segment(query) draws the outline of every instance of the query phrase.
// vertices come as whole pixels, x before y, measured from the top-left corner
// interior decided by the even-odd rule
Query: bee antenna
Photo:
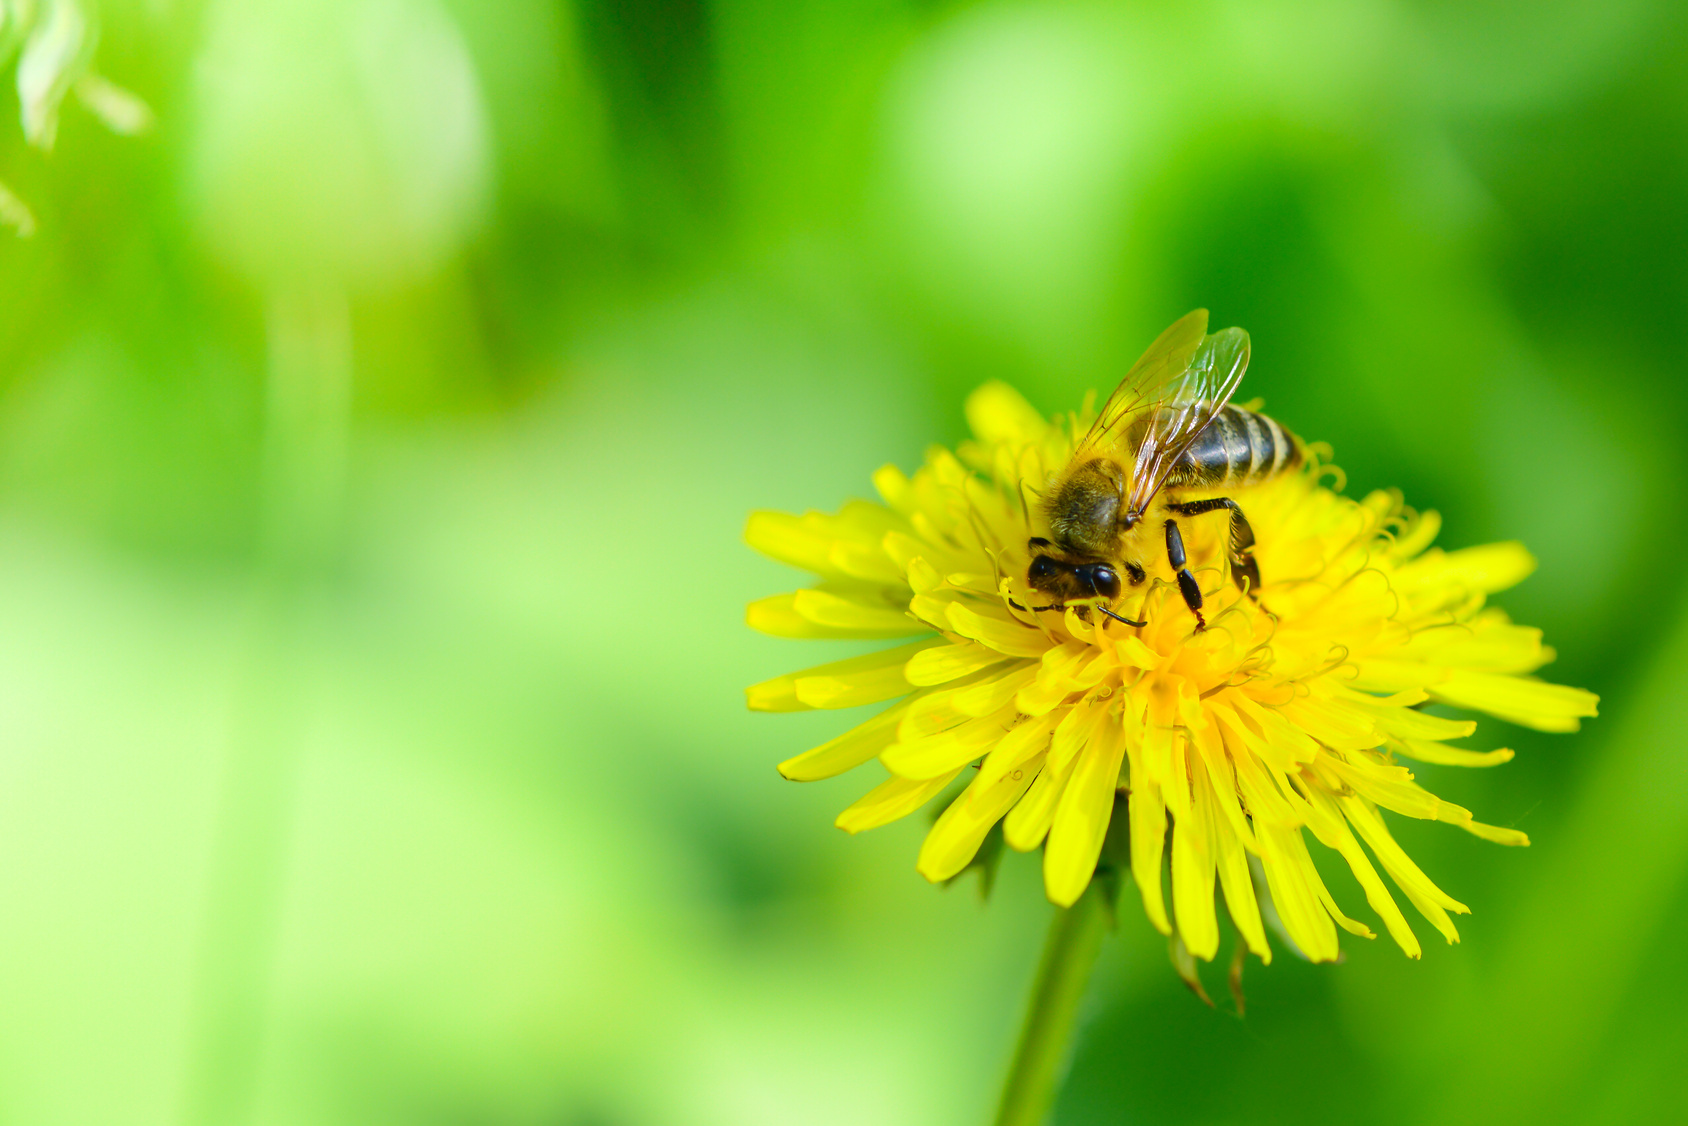
[[[1103,614],[1122,623],[1135,627],[1142,627],[1148,624],[1146,620],[1142,621],[1136,621],[1126,618],[1103,606],[1097,604],[1095,608]]]

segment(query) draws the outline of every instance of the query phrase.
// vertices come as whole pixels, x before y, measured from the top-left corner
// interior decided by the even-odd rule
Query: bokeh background
[[[1347,939],[1343,965],[1250,964],[1246,1020],[1193,999],[1134,906],[1106,946],[1056,1123],[1623,1123],[1687,1120],[1688,731],[1684,731],[1688,266],[1688,10],[1656,0],[1064,3],[904,0],[42,0],[0,4],[8,55],[0,176],[36,230],[0,242],[0,1122],[58,1124],[977,1124],[987,1119],[1049,914],[1033,858],[1010,855],[988,903],[971,880],[936,890],[913,872],[920,817],[851,840],[829,823],[872,779],[785,784],[773,764],[843,728],[849,716],[747,714],[742,686],[850,649],[758,637],[742,627],[743,603],[803,581],[741,545],[749,509],[836,508],[887,461],[912,469],[927,442],[959,439],[966,391],[1004,377],[1052,412],[1112,383],[1158,329],[1198,303],[1254,334],[1246,392],[1303,435],[1331,442],[1356,494],[1390,484],[1446,516],[1445,545],[1520,538],[1542,567],[1501,602],[1561,650],[1550,676],[1603,694],[1603,717],[1568,738],[1486,724],[1473,744],[1519,750],[1498,770],[1421,769],[1431,789],[1535,840],[1507,851],[1440,825],[1391,822],[1424,868],[1476,911],[1417,964],[1386,943]]]

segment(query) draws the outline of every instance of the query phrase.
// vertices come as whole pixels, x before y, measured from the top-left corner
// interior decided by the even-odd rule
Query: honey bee
[[[1248,333],[1237,327],[1206,335],[1208,310],[1198,309],[1184,316],[1161,334],[1121,381],[1066,465],[1053,479],[1041,505],[1050,536],[1030,539],[1029,586],[1056,599],[1032,610],[1058,610],[1080,601],[1127,625],[1146,625],[1115,613],[1125,582],[1140,586],[1148,576],[1143,564],[1160,539],[1183,599],[1197,620],[1197,630],[1206,629],[1201,591],[1190,571],[1178,521],[1222,510],[1229,512],[1229,563],[1233,581],[1251,598],[1257,597],[1261,577],[1254,555],[1255,536],[1241,508],[1227,495],[1180,501],[1180,495],[1233,489],[1258,484],[1290,470],[1302,461],[1302,444],[1287,429],[1265,415],[1229,404],[1249,362]]]

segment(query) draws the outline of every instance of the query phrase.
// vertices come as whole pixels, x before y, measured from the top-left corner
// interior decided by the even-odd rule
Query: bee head
[[[1048,555],[1038,554],[1033,557],[1027,576],[1028,584],[1037,590],[1050,591],[1055,590],[1065,576],[1073,570],[1070,566]]]
[[[1098,597],[1113,601],[1121,595],[1121,582],[1115,566],[1105,562],[1070,563],[1046,552],[1052,546],[1049,541],[1039,537],[1030,540],[1028,546],[1033,555],[1027,574],[1028,584],[1034,589],[1052,594],[1063,600]]]
[[[1089,587],[1095,595],[1112,601],[1120,596],[1121,584],[1117,573],[1112,566],[1105,563],[1084,564],[1074,568],[1075,577],[1083,584]]]

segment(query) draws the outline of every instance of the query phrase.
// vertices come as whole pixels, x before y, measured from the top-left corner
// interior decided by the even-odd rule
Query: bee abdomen
[[[1270,417],[1227,404],[1180,458],[1166,482],[1173,487],[1212,487],[1245,486],[1266,480],[1300,463],[1300,449],[1294,438],[1279,424]]]

